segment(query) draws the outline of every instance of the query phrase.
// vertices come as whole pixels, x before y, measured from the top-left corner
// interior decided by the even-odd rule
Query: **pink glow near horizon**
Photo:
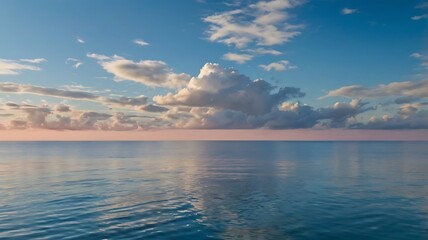
[[[0,131],[0,141],[134,141],[152,141],[207,140],[270,140],[275,141],[279,140],[290,141],[323,141],[336,140],[343,141],[366,140],[380,140],[419,141],[428,141],[428,130],[345,130],[341,129],[327,130],[314,130],[300,129],[298,130],[163,130],[141,131],[124,132],[118,131],[63,131],[41,130],[16,130]]]

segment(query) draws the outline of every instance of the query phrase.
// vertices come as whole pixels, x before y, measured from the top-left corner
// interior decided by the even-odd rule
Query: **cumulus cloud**
[[[286,60],[282,60],[278,62],[274,62],[266,65],[259,65],[259,67],[260,67],[267,71],[275,70],[276,71],[284,71],[294,69],[298,67],[290,64],[292,63]]]
[[[305,1],[297,0],[272,0],[270,1],[259,1],[248,6],[241,8],[216,14],[203,18],[203,21],[210,24],[207,32],[210,41],[223,43],[228,45],[232,45],[241,48],[247,47],[250,43],[261,46],[270,46],[280,44],[287,42],[296,36],[300,34],[301,25],[291,24],[289,10],[302,4]]]
[[[428,97],[428,80],[423,80],[419,81],[415,81],[393,82],[388,84],[384,84],[369,88],[358,85],[354,85],[342,87],[338,89],[334,90],[328,92],[327,97],[341,96],[350,97],[364,97],[373,98],[395,96],[407,96],[423,98]]]
[[[253,56],[248,54],[244,54],[230,53],[226,53],[225,55],[224,53],[223,59],[236,62],[239,64],[244,64],[244,63],[253,59]]]
[[[146,46],[150,44],[145,41],[141,39],[137,39],[133,41],[134,43],[140,46]]]
[[[165,62],[153,60],[142,60],[138,62],[135,62],[116,55],[112,57],[90,53],[87,56],[98,60],[99,64],[108,72],[114,75],[117,81],[132,81],[155,87],[162,87],[173,88],[185,85],[190,79],[190,75],[183,73],[174,73],[171,67],[168,66]]]
[[[355,126],[355,128],[372,129],[424,129],[428,128],[428,110],[424,109],[420,109],[416,106],[408,104],[410,105],[405,105],[401,107],[398,111],[396,115],[392,116],[385,115],[381,117],[372,117],[367,123],[363,124],[359,124]]]
[[[63,98],[70,99],[90,101],[97,102],[103,104],[109,105],[113,105],[125,107],[136,107],[147,104],[147,97],[143,96],[135,97],[136,98],[129,97],[109,98],[111,97],[100,96],[92,93],[80,91],[73,91],[51,88],[29,85],[7,82],[5,83],[0,83],[0,92],[13,93],[22,93]]]
[[[358,9],[344,8],[341,10],[341,14],[346,15],[348,15],[353,14],[358,12]]]
[[[25,70],[30,71],[39,71],[42,69],[41,68],[33,64],[38,64],[43,62],[47,60],[42,58],[32,59],[23,59],[17,60],[1,59],[0,57],[0,75],[18,75],[21,71]]]
[[[274,108],[269,112],[259,115],[252,115],[240,111],[229,109],[222,109],[211,107],[192,107],[188,109],[184,108],[172,108],[159,119],[156,121],[168,121],[172,122],[168,127],[178,128],[201,129],[252,129],[256,128],[277,129],[314,128],[319,126],[328,127],[348,127],[352,122],[351,120],[358,114],[371,110],[371,107],[365,107],[367,103],[365,103],[360,100],[354,100],[349,103],[337,103],[332,106],[324,108],[316,109],[310,106],[298,103],[286,102],[282,103],[278,108]]]
[[[234,69],[223,69],[219,64],[206,63],[203,67],[197,77],[193,77],[185,88],[181,89],[176,94],[170,93],[164,96],[155,96],[153,100],[158,104],[163,105],[180,105],[198,107],[210,107],[235,110],[254,115],[263,114],[268,112],[281,101],[291,98],[304,96],[300,89],[291,87],[281,88],[274,92],[275,87],[263,80],[257,80],[253,81],[248,77],[240,73]]]
[[[20,111],[24,116],[18,117],[12,114],[11,116],[16,118],[2,124],[2,129],[22,129],[35,128],[57,130],[107,130],[120,131],[141,129],[145,122],[141,120],[147,117],[146,116],[130,115],[118,112],[113,114],[101,112],[71,110],[68,106],[59,104],[53,107],[46,106],[36,107],[38,106],[16,108],[15,111]]]

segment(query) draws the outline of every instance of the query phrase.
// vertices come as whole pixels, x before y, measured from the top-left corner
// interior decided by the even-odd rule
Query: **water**
[[[428,239],[428,143],[418,142],[177,142],[78,142],[69,143],[54,142],[50,143],[0,143],[0,239],[348,239]]]

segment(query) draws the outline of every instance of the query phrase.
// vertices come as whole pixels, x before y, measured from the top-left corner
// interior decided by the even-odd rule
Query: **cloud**
[[[43,62],[47,60],[42,58],[34,59],[25,59],[15,60],[1,59],[0,57],[0,75],[18,75],[21,71],[25,70],[30,71],[39,71],[42,69],[39,67],[34,65],[34,64],[38,64]]]
[[[237,9],[216,14],[203,18],[203,21],[210,24],[207,32],[209,41],[218,42],[234,46],[238,48],[243,48],[251,44],[262,46],[271,46],[285,43],[300,34],[299,29],[303,26],[290,23],[290,15],[287,11],[300,5],[305,1],[297,0],[273,0],[271,1],[260,1],[243,8]]]
[[[276,71],[284,71],[293,69],[297,68],[297,66],[291,65],[289,61],[285,60],[281,60],[283,61],[275,62],[271,63],[267,65],[259,65],[259,67],[260,67],[267,71],[275,70]]]
[[[140,46],[146,46],[150,44],[145,41],[141,39],[137,39],[133,41],[134,43]]]
[[[381,117],[371,117],[367,123],[363,124],[358,124],[353,128],[370,129],[428,129],[428,110],[424,109],[418,109],[422,106],[425,107],[428,103],[423,103],[421,104],[407,104],[401,107],[394,116],[385,115]]]
[[[428,18],[428,14],[422,14],[424,15],[419,15],[411,17],[411,19],[415,21],[419,20],[426,19]]]
[[[162,61],[150,60],[142,60],[137,63],[119,56],[108,57],[103,55],[88,53],[87,56],[98,60],[100,65],[108,72],[114,75],[117,81],[132,81],[155,87],[162,87],[173,88],[185,85],[190,79],[190,75],[183,73],[178,74],[173,72],[172,68]]]
[[[76,67],[76,69],[80,67],[83,63],[81,60],[74,58],[67,58],[66,63],[67,64],[71,64],[75,69]]]
[[[341,14],[346,15],[348,15],[353,14],[358,12],[358,9],[344,8],[341,10]]]
[[[423,55],[419,53],[415,52],[416,53],[412,53],[410,56],[417,59],[423,58]]]
[[[281,88],[272,94],[272,91],[276,88],[264,80],[260,80],[251,81],[249,77],[238,73],[235,69],[223,69],[219,64],[206,63],[203,67],[197,77],[193,77],[185,88],[180,89],[176,94],[170,93],[164,96],[156,96],[153,98],[154,102],[160,105],[181,105],[195,107],[212,107],[222,109],[229,109],[243,112],[248,114],[257,115],[267,113],[281,101],[295,97],[303,97],[304,95],[298,88],[288,87]]]
[[[149,105],[145,105],[139,108],[141,110],[149,112],[164,112],[168,111],[168,108],[164,107],[151,104],[147,104]]]
[[[319,126],[340,128],[350,126],[355,116],[362,113],[373,109],[369,107],[363,107],[368,103],[364,103],[360,100],[353,100],[349,103],[337,103],[330,107],[315,109],[310,106],[298,103],[283,102],[279,107],[271,110],[271,111],[261,115],[251,115],[240,111],[228,109],[220,109],[212,107],[192,107],[189,109],[172,108],[156,121],[161,122],[172,122],[172,124],[164,124],[172,128],[207,129],[253,129],[257,128],[274,129],[318,128]]]
[[[415,52],[411,54],[410,57],[417,59],[421,61],[420,65],[424,68],[428,68],[428,56],[417,52]]]
[[[244,64],[244,63],[253,59],[253,56],[248,54],[243,54],[231,53],[227,53],[223,55],[223,59],[231,61],[234,61],[238,63],[239,64]]]
[[[85,43],[85,40],[79,37],[77,37],[76,40],[78,43],[83,44]]]
[[[96,102],[107,105],[114,105],[122,107],[136,107],[144,105],[147,103],[147,97],[143,96],[135,97],[136,98],[126,97],[113,98],[101,96],[92,93],[80,91],[73,91],[50,88],[28,85],[7,82],[5,83],[0,83],[0,92],[12,93],[16,93],[18,94],[22,93],[63,98],[70,99],[90,101]]]
[[[246,49],[245,51],[252,54],[261,55],[280,55],[283,53],[281,52],[273,49],[257,48],[255,49]]]
[[[54,108],[55,111],[60,112],[69,112],[71,111],[71,107],[67,105],[63,104],[58,104],[60,105],[56,105]]]
[[[369,88],[358,85],[345,86],[335,90],[329,91],[326,97],[344,96],[353,98],[354,97],[361,97],[374,98],[394,96],[409,96],[423,98],[428,97],[428,80],[423,80],[419,81],[414,81],[394,82],[386,84],[379,85],[375,87]]]
[[[20,61],[25,62],[38,64],[41,63],[48,61],[44,58],[35,58],[33,59],[20,59]]]

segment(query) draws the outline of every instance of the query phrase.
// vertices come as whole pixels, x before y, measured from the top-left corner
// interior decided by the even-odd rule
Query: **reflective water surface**
[[[75,142],[69,143],[0,143],[0,239],[412,239],[428,239],[428,143],[420,142],[201,142]]]

